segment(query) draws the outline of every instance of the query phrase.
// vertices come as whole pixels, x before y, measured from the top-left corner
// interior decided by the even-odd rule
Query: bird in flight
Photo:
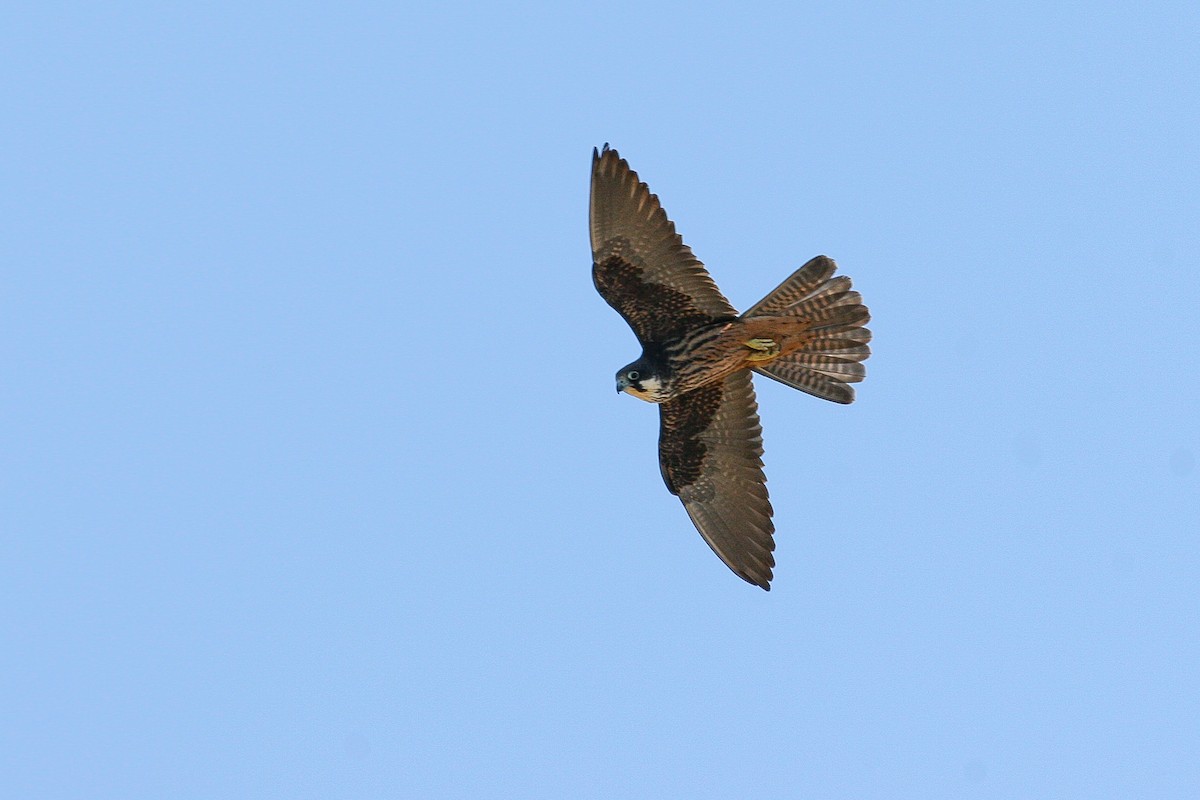
[[[814,257],[743,314],[738,314],[682,239],[657,198],[609,145],[593,152],[590,196],[590,227],[594,283],[601,296],[628,322],[642,347],[641,357],[616,372],[616,389],[660,406],[659,462],[667,488],[680,498],[699,533],[727,566],[746,581],[769,591],[773,575],[774,525],[763,471],[761,430],[750,372],[761,374],[823,399],[845,404],[854,401],[853,383],[863,380],[871,332],[864,327],[871,317],[847,276],[834,276],[837,264],[825,256]]]

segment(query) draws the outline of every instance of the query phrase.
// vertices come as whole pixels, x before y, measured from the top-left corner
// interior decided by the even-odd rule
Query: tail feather
[[[798,315],[811,322],[809,330],[826,330],[845,326],[860,327],[870,320],[869,310],[860,303],[855,305],[837,305],[815,311],[811,313]]]
[[[854,389],[844,382],[802,367],[794,367],[781,359],[762,367],[753,368],[755,372],[777,380],[791,387],[825,400],[845,404],[852,403],[855,397]]]
[[[852,403],[856,394],[849,384],[864,380],[865,369],[862,363],[870,354],[871,333],[865,326],[871,317],[858,292],[851,290],[851,280],[845,276],[834,277],[836,263],[824,256],[818,256],[803,266],[745,314],[744,318],[772,316],[803,319],[807,324],[807,335],[799,348],[772,361],[753,366],[754,371],[812,395],[838,403]]]
[[[744,317],[763,316],[785,313],[787,308],[807,298],[813,291],[829,280],[836,270],[836,262],[825,256],[817,256],[805,264],[764,297],[761,301],[745,313]]]
[[[861,361],[869,357],[870,350],[866,343],[839,339],[815,339],[807,342],[799,349],[798,353],[815,353],[826,354],[850,360]],[[859,329],[860,333],[866,329]]]
[[[788,364],[794,367],[805,368],[848,383],[862,381],[865,376],[865,368],[860,361],[836,357],[824,354],[814,354],[796,353],[790,355],[787,359]]]
[[[779,315],[807,317],[828,309],[854,305],[862,301],[858,293],[850,290],[850,279],[845,276],[839,276],[828,281],[820,287],[818,293],[798,301],[775,313]]]

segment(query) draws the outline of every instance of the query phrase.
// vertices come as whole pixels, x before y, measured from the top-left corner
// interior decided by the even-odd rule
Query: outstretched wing
[[[603,152],[594,150],[590,205],[590,232],[594,263],[593,278],[598,291],[628,322],[642,344],[667,341],[703,325],[738,316],[735,310],[720,292],[701,263],[677,233],[658,200],[619,154],[606,146]]]
[[[774,565],[772,509],[767,494],[761,458],[763,451],[757,407],[749,370],[740,370],[719,383],[693,390],[661,405],[659,451],[662,474],[670,491],[680,497],[691,519],[707,543],[734,573],[768,591]]]

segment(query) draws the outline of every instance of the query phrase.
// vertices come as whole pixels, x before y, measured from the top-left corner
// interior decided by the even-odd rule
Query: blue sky
[[[0,432],[0,773],[13,797],[418,797],[1189,798],[1199,796],[1200,384],[1198,380],[1200,16],[1194,4],[1137,4],[761,4],[740,10],[692,4],[206,4],[10,4],[1,12],[0,233]],[[873,310],[874,352],[856,404],[844,408],[758,381],[778,545],[775,588],[768,595],[736,579],[709,551],[658,477],[655,410],[612,391],[613,371],[639,354],[631,332],[591,289],[586,213],[591,148],[609,141],[631,160],[734,304],[745,308],[813,254],[834,256]]]

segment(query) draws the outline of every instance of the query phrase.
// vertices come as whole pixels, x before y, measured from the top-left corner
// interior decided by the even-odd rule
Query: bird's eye
[[[627,378],[631,381],[638,381],[640,377],[640,373],[636,371],[631,371],[627,374]]]

